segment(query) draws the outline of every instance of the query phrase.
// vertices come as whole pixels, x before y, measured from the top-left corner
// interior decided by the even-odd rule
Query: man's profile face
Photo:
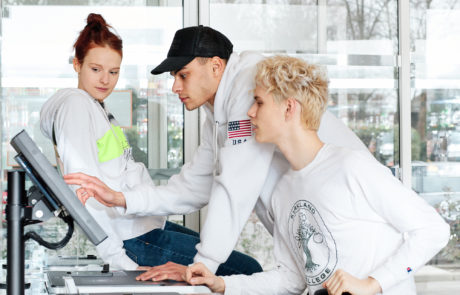
[[[261,86],[257,85],[254,91],[254,102],[247,113],[251,120],[256,141],[260,142],[273,143],[277,144],[282,137],[283,133],[285,133],[284,120],[285,122],[285,107],[284,102],[280,103],[275,102],[272,94],[267,91],[267,89]]]
[[[172,89],[174,93],[178,94],[180,100],[185,106],[188,111],[193,110],[201,106],[207,102],[213,104],[215,96],[220,80],[216,78],[213,72],[212,64],[210,59],[204,64],[196,58],[195,59],[178,71],[176,72],[171,72],[171,74],[174,78],[174,83]]]

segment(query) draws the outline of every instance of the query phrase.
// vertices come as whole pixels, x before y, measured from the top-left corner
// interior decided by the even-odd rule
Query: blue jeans
[[[155,266],[164,264],[170,261],[184,265],[188,265],[193,263],[193,258],[197,252],[195,247],[200,241],[199,234],[189,229],[171,222],[167,221],[165,225],[164,229],[155,229],[141,236],[124,241],[124,247],[128,256],[134,261],[141,266]],[[216,275],[221,275],[244,274],[249,275],[253,273],[262,271],[260,264],[253,258],[240,252],[233,251],[227,261],[219,266]]]

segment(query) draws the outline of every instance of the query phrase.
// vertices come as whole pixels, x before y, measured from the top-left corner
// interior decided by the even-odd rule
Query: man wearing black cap
[[[208,213],[193,262],[203,262],[213,273],[229,257],[249,216],[254,209],[269,232],[273,232],[272,212],[270,202],[271,194],[279,178],[288,168],[289,164],[279,151],[275,151],[274,145],[257,143],[254,139],[252,128],[247,112],[254,101],[253,94],[256,64],[264,58],[259,54],[248,52],[237,54],[232,52],[233,45],[223,34],[209,27],[197,26],[182,29],[176,32],[166,59],[152,71],[152,74],[171,73],[175,79],[172,90],[178,95],[188,111],[203,106],[207,116],[202,131],[201,143],[191,162],[185,164],[179,174],[171,177],[166,186],[144,186],[121,192],[115,192],[96,179],[80,174],[69,175],[65,177],[68,184],[82,184],[81,193],[77,192],[83,203],[91,195],[108,206],[118,206],[126,208],[125,214],[154,215],[187,214],[208,205]],[[323,141],[346,147],[365,149],[361,141],[341,122],[327,111],[320,125],[319,136]],[[186,267],[169,263],[154,268],[138,277],[142,280],[180,279]],[[83,194],[86,189],[90,194]]]

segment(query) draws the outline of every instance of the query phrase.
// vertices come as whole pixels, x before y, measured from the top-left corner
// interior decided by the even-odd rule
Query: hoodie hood
[[[50,98],[46,101],[42,108],[40,112],[40,128],[43,134],[48,138],[52,140],[53,129],[54,121],[56,117],[57,112],[65,101],[67,99],[72,96],[85,96],[92,100],[90,95],[82,89],[74,88],[68,88],[59,90]]]
[[[261,54],[254,52],[247,51],[239,54],[236,53],[232,53],[227,63],[225,70],[218,88],[214,102],[214,119],[222,124],[227,123],[229,119],[228,116],[227,111],[231,109],[230,105],[237,103],[231,100],[238,99],[239,95],[233,95],[237,92],[243,93],[247,91],[252,91],[255,87],[256,64],[264,58]],[[250,108],[248,107],[246,111]]]

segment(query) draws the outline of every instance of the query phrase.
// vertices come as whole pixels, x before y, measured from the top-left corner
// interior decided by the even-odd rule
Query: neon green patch
[[[98,158],[101,163],[120,157],[124,152],[124,150],[130,147],[128,142],[120,126],[115,126],[111,124],[113,130],[108,130],[104,135],[104,136],[97,140],[98,154]]]

